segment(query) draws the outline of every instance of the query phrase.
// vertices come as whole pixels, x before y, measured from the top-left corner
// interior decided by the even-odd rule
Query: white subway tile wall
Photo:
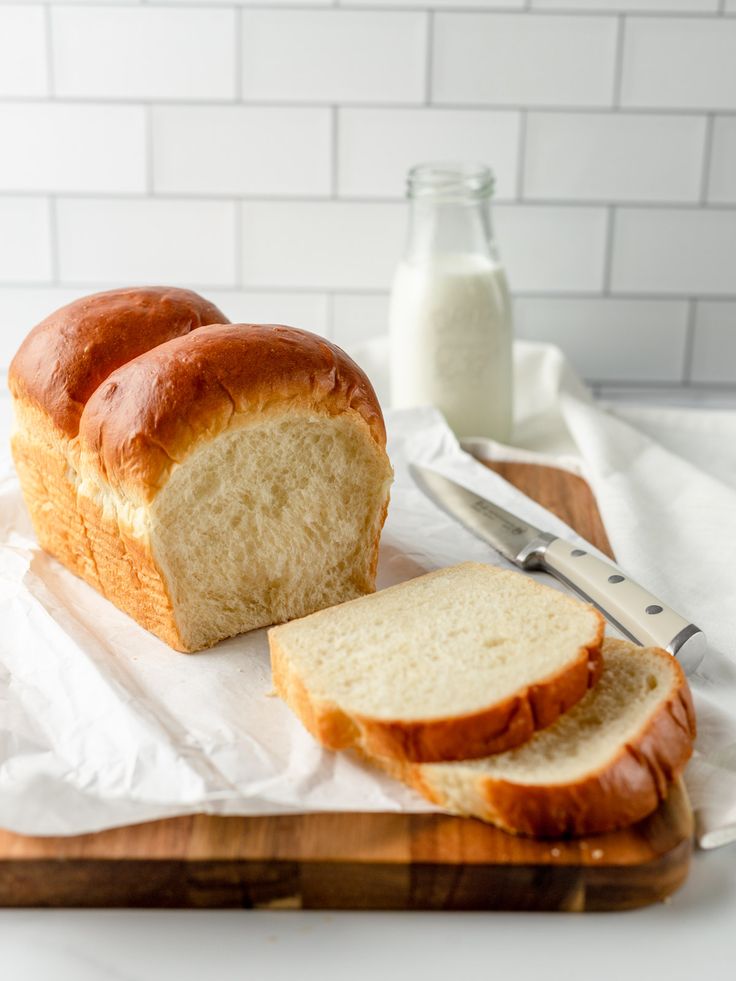
[[[710,165],[708,193],[708,200],[712,202],[736,204],[736,116],[720,116],[714,120],[712,151]]]
[[[329,336],[329,296],[325,293],[312,292],[280,291],[275,292],[213,289],[207,289],[207,295],[232,322],[295,324],[302,328],[324,336]]]
[[[492,160],[496,181],[495,194],[498,199],[515,199],[517,190],[520,113],[513,111],[430,109],[340,109],[338,114],[339,140],[337,150],[338,165],[338,193],[353,197],[397,197],[403,190],[408,169],[420,160]]]
[[[86,103],[34,102],[0,102],[0,133],[7,152],[0,153],[0,188],[4,191],[16,191],[70,193],[145,193],[147,178],[147,152],[146,109],[141,105],[103,105]]]
[[[667,108],[731,109],[736,97],[736,21],[726,18],[642,18],[629,18],[626,23],[621,98],[623,106]]]
[[[511,287],[514,292],[540,292],[559,293],[566,292],[599,293],[603,288],[604,266],[608,216],[604,208],[583,207],[499,205],[496,210],[496,226]]]
[[[720,301],[701,301],[697,303],[696,320],[697,327],[693,352],[692,376],[695,381],[727,384],[731,385],[736,384],[736,302]]]
[[[336,340],[350,349],[385,332],[391,275],[405,236],[404,174],[411,164],[430,159],[485,160],[496,173],[495,229],[513,290],[518,336],[559,342],[585,377],[603,386],[736,390],[736,0],[46,0],[0,1],[0,373],[28,329],[50,311],[86,292],[134,282],[171,282],[203,289],[231,319],[295,323]]]
[[[703,160],[707,125],[704,117],[670,115],[531,112],[527,120],[524,184],[525,195],[531,199],[562,199],[588,201],[697,202],[701,193]]]
[[[152,119],[153,171],[153,192],[166,193],[244,195],[328,196],[331,190],[332,116],[328,108],[253,107],[239,106],[155,106]]]
[[[519,298],[514,306],[518,336],[557,343],[567,350],[574,366],[587,378],[597,381],[677,382],[682,378],[689,309],[686,301],[662,300],[633,300],[595,297],[590,299],[565,298],[553,299]]]
[[[616,216],[612,265],[612,289],[622,292],[683,295],[732,293],[736,282],[736,210],[694,209],[639,209],[621,208]]]
[[[576,10],[585,11],[594,10],[612,12],[682,12],[705,13],[718,11],[720,0],[531,0],[531,7],[547,10]]]
[[[0,96],[38,96],[46,94],[48,85],[45,16],[43,7],[14,4],[0,7]]]
[[[349,294],[337,294],[333,299],[334,339],[349,352],[354,348],[364,343],[366,339],[377,335],[377,330],[387,322],[389,307],[389,294],[373,294],[351,293]]]
[[[423,13],[328,10],[300,11],[274,10],[247,10],[242,12],[242,94],[245,99],[280,102],[417,103],[424,101],[427,19]]]
[[[394,267],[400,256],[405,217],[402,205],[398,203],[292,202],[244,202],[241,207],[242,251],[241,282],[250,287],[267,287],[321,289],[384,289],[390,281]]]
[[[0,266],[4,283],[41,283],[50,282],[53,276],[53,265],[51,235],[51,217],[52,203],[45,197],[0,197]]]
[[[112,99],[233,99],[235,95],[235,11],[225,8],[92,7],[54,6],[51,12],[52,61],[55,92],[58,96]]]
[[[606,106],[612,104],[615,78],[617,22],[613,17],[578,17],[513,14],[438,13],[434,18],[433,71],[431,91],[437,103],[480,103],[514,105],[520,103],[542,106]]]
[[[59,255],[59,279],[66,283],[157,282],[187,285],[235,286],[236,281],[236,206],[233,202],[214,200],[162,199],[74,197],[65,197],[58,200],[56,208],[56,226]]]

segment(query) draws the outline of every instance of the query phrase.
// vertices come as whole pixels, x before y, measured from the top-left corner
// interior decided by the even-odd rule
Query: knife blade
[[[593,605],[625,635],[638,644],[662,647],[678,659],[687,674],[694,672],[703,660],[707,646],[704,632],[634,581],[615,565],[602,560],[585,549],[542,530],[437,472],[416,464],[410,464],[410,472],[416,484],[434,504],[514,564],[526,570],[539,569],[550,573]]]

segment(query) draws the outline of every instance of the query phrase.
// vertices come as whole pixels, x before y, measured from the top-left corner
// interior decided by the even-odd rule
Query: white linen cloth
[[[714,847],[736,840],[736,411],[703,409],[645,407],[596,403],[557,347],[540,343],[516,342],[514,353],[516,397],[513,448],[486,440],[465,440],[464,447],[488,459],[524,460],[565,467],[585,477],[593,490],[618,564],[643,585],[707,632],[709,651],[701,667],[690,680],[695,699],[699,731],[695,755],[687,771],[687,783],[695,813],[698,842],[703,847]],[[380,338],[355,352],[382,394],[387,391],[387,344]],[[549,519],[539,519],[540,527],[551,527]]]
[[[259,814],[322,810],[430,810],[414,793],[347,756],[321,751],[277,698],[272,698],[264,630],[219,644],[213,651],[188,657],[172,652],[39,550],[31,531],[7,449],[8,401],[0,400],[0,751],[0,826],[26,834],[73,834],[183,813]],[[701,845],[710,846],[736,839],[736,575],[730,560],[736,549],[736,413],[605,410],[595,405],[555,347],[519,342],[515,351],[517,406],[515,449],[484,443],[483,451],[495,457],[536,459],[582,471],[593,487],[618,561],[633,576],[707,631],[712,649],[693,682],[700,726],[698,753],[687,774]],[[434,507],[410,481],[408,462],[429,464],[549,531],[583,543],[567,526],[464,453],[437,412],[427,409],[388,413],[389,451],[397,474],[379,563],[379,587],[467,558],[506,565],[494,552]],[[379,342],[357,353],[381,391],[386,352]]]

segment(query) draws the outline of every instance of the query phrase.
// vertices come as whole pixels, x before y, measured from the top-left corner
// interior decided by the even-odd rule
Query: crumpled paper
[[[272,691],[265,630],[224,641],[211,651],[188,657],[170,650],[38,548],[7,452],[0,463],[0,826],[29,835],[69,835],[190,812],[246,815],[314,811],[427,811],[431,807],[414,792],[349,756],[323,751]],[[381,588],[443,566],[470,559],[504,565],[500,557],[438,510],[415,486],[406,469],[409,460],[430,465],[559,533],[573,533],[461,450],[441,416],[429,408],[389,414],[389,452],[396,472],[391,505],[381,545],[378,584]]]
[[[226,641],[212,651],[190,657],[172,652],[37,548],[7,450],[8,399],[0,403],[0,825],[25,834],[73,834],[184,813],[263,814],[325,810],[360,811],[425,811],[433,809],[413,792],[348,756],[323,752],[271,691],[265,631]],[[557,349],[546,344],[515,344],[517,406],[514,448],[483,441],[467,441],[468,448],[490,458],[523,459],[566,467],[584,475],[594,488],[611,542],[623,568],[707,630],[712,643],[705,664],[692,679],[700,736],[686,776],[702,846],[711,847],[736,839],[736,595],[732,557],[736,552],[736,449],[736,413],[620,407],[608,413],[595,404]],[[409,461],[432,466],[547,530],[593,549],[560,521],[462,451],[440,415],[429,409],[387,413],[389,448],[396,476],[379,562],[379,588],[467,559],[506,565],[502,558],[431,504],[415,486],[406,469]],[[356,353],[381,391],[385,386],[385,346],[379,342]],[[543,573],[534,575],[558,589],[565,588]]]

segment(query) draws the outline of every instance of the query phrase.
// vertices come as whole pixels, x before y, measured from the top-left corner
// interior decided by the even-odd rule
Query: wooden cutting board
[[[679,887],[687,875],[692,845],[692,817],[684,786],[678,781],[658,811],[632,828],[615,833],[567,841],[540,841],[512,836],[475,820],[439,815],[345,813],[225,819],[202,815],[165,820],[70,838],[33,838],[0,831],[0,906],[112,906],[319,909],[483,909],[576,911],[627,909],[662,900]],[[556,514],[606,553],[611,550],[591,492],[583,480],[563,471],[526,464],[492,464],[493,468]]]

